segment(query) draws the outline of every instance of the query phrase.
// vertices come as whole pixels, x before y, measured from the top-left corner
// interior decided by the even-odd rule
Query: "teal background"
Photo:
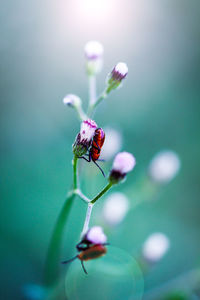
[[[126,61],[129,68],[129,74],[122,88],[112,93],[99,108],[95,118],[100,127],[109,126],[119,127],[123,134],[124,149],[133,153],[138,161],[134,171],[128,176],[127,181],[115,189],[125,192],[133,202],[133,193],[139,179],[155,153],[163,149],[172,149],[179,154],[182,165],[180,173],[170,184],[162,188],[155,200],[143,203],[130,212],[123,224],[109,232],[109,241],[115,246],[136,257],[142,244],[149,234],[155,231],[161,231],[168,235],[171,241],[170,251],[150,272],[145,279],[145,295],[149,300],[148,291],[161,287],[161,294],[166,293],[162,289],[170,280],[199,267],[200,242],[199,237],[199,162],[199,130],[200,126],[199,81],[200,36],[199,25],[200,2],[196,0],[182,0],[116,1],[105,20],[101,15],[96,18],[78,15],[77,1],[8,1],[2,0],[1,5],[0,47],[1,133],[1,173],[0,177],[1,193],[0,211],[1,299],[24,299],[23,292],[24,285],[32,283],[40,284],[42,280],[42,272],[49,239],[57,216],[64,202],[65,195],[71,184],[71,146],[79,129],[79,124],[73,111],[63,106],[62,99],[67,93],[77,93],[83,100],[85,106],[88,98],[87,79],[84,69],[83,47],[88,40],[95,39],[101,41],[105,48],[104,69],[98,77],[98,93],[103,89],[106,75],[118,61]],[[64,239],[62,257],[65,259],[74,255],[74,248],[81,230],[86,209],[83,203],[77,199],[72,211]],[[105,184],[105,180],[93,165],[84,164],[84,173],[83,189],[90,195],[94,195]],[[186,284],[182,284],[181,288],[190,288],[185,277]],[[107,162],[104,167],[108,172],[111,162]],[[111,290],[108,298],[113,299]]]

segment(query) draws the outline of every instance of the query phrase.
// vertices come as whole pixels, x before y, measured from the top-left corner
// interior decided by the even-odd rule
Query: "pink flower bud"
[[[92,226],[94,227],[90,228],[86,234],[85,239],[94,244],[104,244],[107,240],[107,238],[102,229],[100,226]]]
[[[124,178],[125,178],[126,174],[132,170],[135,166],[136,162],[135,158],[131,153],[125,152],[121,152],[117,154],[114,160],[112,168],[109,179],[113,183],[117,183]]]

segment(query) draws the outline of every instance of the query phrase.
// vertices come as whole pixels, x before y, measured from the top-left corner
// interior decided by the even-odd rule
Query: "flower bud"
[[[117,192],[114,193],[110,194],[107,198],[104,204],[103,211],[103,217],[108,224],[111,225],[116,225],[120,223],[123,220],[127,213],[129,208],[129,200],[123,193]]]
[[[102,58],[104,50],[102,44],[97,41],[89,41],[85,46],[86,65],[86,69],[89,76],[93,76],[100,72],[102,68]]]
[[[154,233],[148,237],[143,246],[142,252],[144,259],[150,262],[157,262],[165,255],[168,250],[170,246],[170,241],[166,235],[162,233]]]
[[[64,104],[74,108],[75,107],[80,107],[82,103],[81,99],[77,96],[73,94],[68,94],[64,97],[63,102]]]
[[[136,162],[135,158],[131,153],[125,152],[119,152],[115,157],[111,171],[109,177],[109,181],[113,184],[115,184],[119,182],[125,178],[126,174],[132,170],[135,166]]]
[[[111,73],[109,75],[107,81],[107,85],[108,85],[107,89],[107,93],[108,93],[112,90],[118,88],[121,84],[122,80],[127,76],[128,72],[128,68],[126,64],[122,62],[119,62],[113,69]]]
[[[84,121],[81,124],[80,132],[77,136],[75,141],[73,145],[73,153],[77,156],[79,157],[85,154],[87,151],[91,143],[93,137],[95,133],[96,127],[97,129],[97,125],[94,120],[89,119]]]
[[[107,238],[102,229],[100,226],[93,226],[93,227],[89,229],[85,236],[85,240],[86,240],[92,243],[93,244],[102,244],[106,243],[107,239]]]
[[[152,159],[152,160],[149,167],[149,174],[152,180],[159,183],[163,183],[168,182],[174,178],[178,172],[181,164],[178,156],[175,152],[171,151],[163,151],[159,153]]]

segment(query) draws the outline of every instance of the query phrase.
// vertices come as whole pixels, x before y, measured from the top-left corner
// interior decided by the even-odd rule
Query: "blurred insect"
[[[98,258],[106,254],[107,250],[105,246],[101,244],[91,244],[93,243],[86,241],[88,242],[81,241],[76,247],[78,251],[81,251],[80,254],[79,254],[72,258],[66,261],[63,261],[62,264],[66,264],[71,262],[77,258],[81,261],[81,263],[83,270],[86,273],[84,274],[88,274],[85,268],[83,261],[85,261]]]
[[[83,156],[79,157],[84,159],[88,162],[93,161],[101,171],[104,177],[105,177],[105,175],[103,171],[99,165],[98,165],[96,161],[99,160],[100,162],[99,156],[100,158],[101,149],[104,143],[105,139],[105,133],[102,128],[97,128],[95,131],[94,137],[93,138],[91,147],[89,149],[89,155],[88,153],[89,158],[88,159]]]

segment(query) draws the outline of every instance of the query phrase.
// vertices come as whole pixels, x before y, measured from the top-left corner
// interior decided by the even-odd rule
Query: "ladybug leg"
[[[62,264],[66,264],[71,262],[77,258],[78,256],[76,254],[76,256],[68,260],[61,262]]]
[[[87,274],[88,274],[86,269],[82,260],[81,259],[81,263],[84,273]]]
[[[83,159],[87,161],[88,162],[92,161],[91,160],[89,156],[89,159],[88,159],[83,156],[82,156],[77,158],[82,159]]]
[[[93,161],[98,168],[99,168],[103,175],[105,178],[105,176],[104,172],[101,168],[96,162],[96,161],[93,160]]]

